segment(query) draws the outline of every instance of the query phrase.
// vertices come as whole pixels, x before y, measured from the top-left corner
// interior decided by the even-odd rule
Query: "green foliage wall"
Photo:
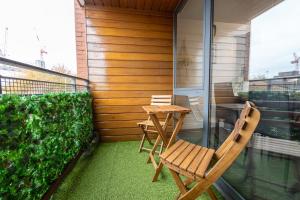
[[[91,96],[87,93],[76,93],[72,94],[64,93],[59,94],[51,94],[27,96],[18,96],[4,95],[0,97],[0,199],[40,199],[47,190],[51,184],[60,174],[68,162],[75,157],[81,148],[86,146],[92,135],[92,115]]]

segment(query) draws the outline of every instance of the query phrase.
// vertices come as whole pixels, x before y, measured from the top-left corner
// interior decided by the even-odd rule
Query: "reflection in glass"
[[[177,18],[176,54],[176,68],[174,77],[175,81],[174,96],[175,104],[191,108],[192,112],[186,116],[181,132],[183,132],[177,136],[194,143],[201,144],[202,139],[203,117],[202,113],[203,107],[203,66],[202,62],[203,48],[202,35],[203,23],[202,19],[203,13],[202,11],[203,7],[203,2],[200,0],[190,0],[185,5],[183,9],[178,13]]]
[[[210,146],[218,147],[224,141],[229,134],[245,100],[253,101],[261,112],[261,121],[251,142],[239,158],[223,177],[246,199],[264,199],[269,200],[300,199],[300,85],[299,81],[300,77],[298,65],[300,52],[300,27],[292,25],[299,23],[300,3],[296,0],[287,0],[283,1],[277,0],[243,1],[244,0],[230,1],[215,0],[213,48],[212,52],[211,111],[211,125]]]
[[[189,0],[186,4],[182,11],[178,13],[177,18],[177,29],[176,52],[176,88],[190,88],[194,87],[201,88],[203,87],[203,65],[202,61],[203,49],[202,34],[203,30],[202,10],[203,8],[201,0]]]

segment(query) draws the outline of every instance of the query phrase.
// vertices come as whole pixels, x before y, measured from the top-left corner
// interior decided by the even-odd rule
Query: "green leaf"
[[[77,154],[80,149],[87,146],[92,134],[92,100],[90,94],[85,92],[72,94],[68,93],[37,95],[28,96],[6,95],[0,96],[0,198],[9,199],[40,199],[52,183],[62,171],[67,163]]]

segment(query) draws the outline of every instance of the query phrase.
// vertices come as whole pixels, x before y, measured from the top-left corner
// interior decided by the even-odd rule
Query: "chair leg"
[[[140,126],[143,132],[143,134],[141,142],[139,148],[139,152],[143,152],[142,151],[147,149],[145,148],[144,147],[145,139],[147,139],[147,141],[148,141],[150,145],[154,145],[153,144],[149,136],[148,137],[148,133],[145,126]]]
[[[169,168],[170,171],[175,181],[175,182],[179,189],[182,195],[186,193],[187,193],[188,190],[187,189],[179,176],[179,174],[171,169]]]
[[[139,148],[139,152],[143,152],[142,151],[144,145],[145,139],[145,134],[143,134],[141,142]]]
[[[180,192],[175,198],[175,200],[181,199],[180,198],[182,195]]]
[[[217,200],[217,198],[215,194],[210,187],[209,189],[208,187],[207,192],[209,196],[210,196],[211,200]]]
[[[199,181],[198,181],[194,187],[189,190],[184,194],[181,195],[179,199],[180,200],[188,200],[195,199],[201,195],[201,194],[207,190],[210,185],[211,184],[206,181],[208,180],[203,179]]]
[[[194,182],[194,180],[189,178],[187,178],[187,179],[183,181],[183,182],[186,187],[192,183]]]
[[[149,136],[148,135],[147,131],[144,131],[144,134],[150,145],[154,145],[153,144]]]
[[[152,180],[152,182],[156,182],[161,171],[163,167],[163,165],[161,161],[160,161],[155,171],[155,174]]]

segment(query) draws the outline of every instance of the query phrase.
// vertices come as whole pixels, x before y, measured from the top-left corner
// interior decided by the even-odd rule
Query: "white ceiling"
[[[239,23],[243,24],[248,22],[252,19],[274,6],[283,1],[284,0],[215,0],[215,13],[214,17],[217,22],[235,23]],[[179,15],[182,17],[192,19],[198,19],[198,20],[203,18],[203,14],[202,7],[203,9],[203,4],[201,0],[189,0],[186,4],[182,11]]]

